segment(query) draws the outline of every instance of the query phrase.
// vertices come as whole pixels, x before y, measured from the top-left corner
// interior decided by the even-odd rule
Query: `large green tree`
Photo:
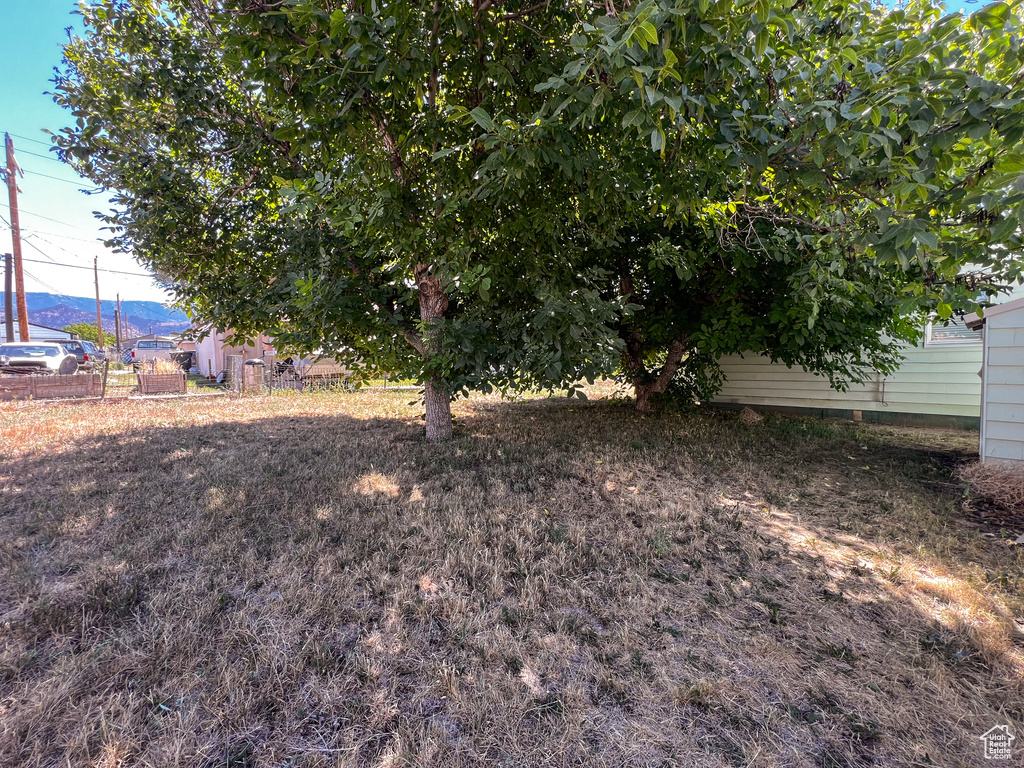
[[[286,348],[327,350],[374,368],[415,376],[425,383],[428,439],[450,435],[449,397],[470,388],[560,385],[617,368],[636,387],[639,408],[674,382],[699,383],[720,355],[748,350],[829,375],[838,386],[870,368],[890,370],[926,312],[945,318],[1019,278],[1021,128],[1019,19],[1009,6],[997,2],[966,19],[917,2],[895,11],[865,3],[669,0],[624,4],[497,2],[361,2],[229,0],[112,0],[82,8],[87,34],[70,42],[56,97],[78,120],[57,139],[68,161],[114,194],[116,241],[163,274],[191,312],[245,335],[268,331]]]
[[[537,119],[520,124],[497,115],[495,135],[503,147],[486,169],[491,182],[500,186],[510,174],[548,174],[565,168],[565,161],[542,167],[540,147],[588,140],[602,158],[578,172],[580,190],[600,190],[597,206],[584,197],[581,212],[596,209],[610,246],[588,257],[610,273],[605,291],[643,307],[619,324],[623,375],[636,387],[638,407],[674,382],[694,385],[721,355],[750,351],[829,376],[836,386],[897,365],[903,345],[917,341],[924,318],[969,311],[1021,278],[1024,106],[1020,12],[999,1],[965,18],[920,1],[895,9],[868,3],[648,0],[608,7],[580,27],[571,41],[578,57],[540,87],[553,95]]]
[[[382,371],[416,377],[425,384],[427,438],[434,441],[451,436],[450,397],[473,388],[567,385],[609,369],[618,354],[614,328],[622,309],[600,295],[600,272],[581,270],[572,254],[586,247],[585,233],[571,225],[572,190],[554,180],[536,189],[510,183],[484,192],[479,183],[491,113],[531,116],[547,99],[532,87],[561,70],[574,54],[567,42],[583,6],[537,12],[527,4],[358,3],[343,9],[326,2],[109,1],[81,7],[86,34],[69,42],[55,96],[78,120],[57,139],[67,161],[113,194],[115,243],[155,269],[193,315],[245,336],[269,332],[279,348],[332,352],[366,372]]]

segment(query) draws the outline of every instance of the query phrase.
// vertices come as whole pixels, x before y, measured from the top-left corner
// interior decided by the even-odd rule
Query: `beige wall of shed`
[[[241,355],[246,359],[261,358],[275,354],[269,337],[263,336],[258,337],[253,344],[242,346],[226,344],[224,340],[225,334],[213,330],[208,336],[196,343],[196,363],[202,375],[215,377],[218,373],[227,369],[227,356],[232,355]]]

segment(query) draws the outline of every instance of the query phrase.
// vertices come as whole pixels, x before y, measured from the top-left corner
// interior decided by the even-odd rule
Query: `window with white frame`
[[[951,346],[980,345],[982,341],[982,334],[980,330],[976,331],[972,330],[967,327],[963,318],[953,318],[949,319],[948,324],[944,325],[940,322],[928,322],[925,328],[925,346]]]

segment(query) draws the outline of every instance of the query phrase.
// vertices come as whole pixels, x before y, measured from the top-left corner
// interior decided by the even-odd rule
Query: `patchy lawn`
[[[953,470],[973,450],[974,434],[901,430],[777,417],[746,427],[733,414],[638,416],[617,403],[478,399],[457,405],[457,439],[444,447],[426,445],[409,392],[82,406],[4,405],[0,420],[0,766],[840,766],[983,765],[981,733],[1010,722],[1024,746],[1024,549],[970,521]]]

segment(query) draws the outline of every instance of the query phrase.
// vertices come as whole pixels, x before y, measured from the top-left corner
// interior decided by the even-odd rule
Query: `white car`
[[[77,357],[58,343],[36,342],[0,343],[0,372],[19,374],[74,374],[79,368]]]

